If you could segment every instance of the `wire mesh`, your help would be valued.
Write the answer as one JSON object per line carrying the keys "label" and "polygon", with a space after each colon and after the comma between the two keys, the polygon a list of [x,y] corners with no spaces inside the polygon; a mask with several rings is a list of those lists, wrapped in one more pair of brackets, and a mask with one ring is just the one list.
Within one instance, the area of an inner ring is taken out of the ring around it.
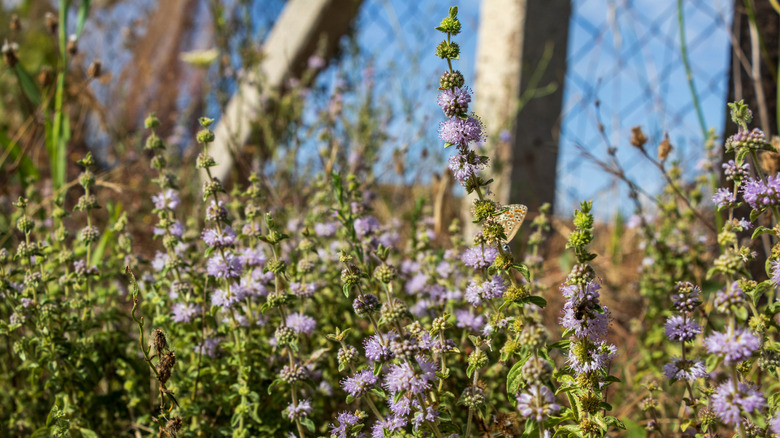
{"label": "wire mesh", "polygon": [[[618,158],[628,172],[629,177],[652,193],[659,190],[662,178],[629,142],[631,127],[640,125],[650,140],[647,146],[652,152],[667,132],[675,149],[670,159],[678,159],[686,172],[694,172],[704,155],[704,133],[698,117],[683,61],[680,28],[683,23],[692,79],[703,116],[704,129],[714,128],[720,133],[725,120],[725,103],[728,84],[730,24],[732,14],[731,3],[702,0],[685,0],[680,11],[676,1],[632,1],[574,0],[571,22],[560,141],[557,206],[565,211],[582,199],[594,199],[602,215],[619,210],[627,214],[628,202],[614,203],[614,199],[627,200],[627,188],[602,172],[590,161],[582,159],[581,147],[602,160],[607,157],[607,147],[616,147]],[[599,133],[599,120],[604,124],[605,137]]]}
{"label": "wire mesh", "polygon": [[[660,188],[663,178],[628,143],[631,127],[640,125],[649,139],[648,148],[655,148],[667,133],[675,149],[670,159],[679,160],[686,172],[695,172],[697,163],[704,155],[704,136],[697,114],[682,58],[678,3],[674,0],[572,0],[559,153],[556,210],[566,212],[583,199],[594,199],[597,211],[603,216],[612,214],[617,210],[630,214],[626,188],[582,156],[581,148],[600,159],[607,158],[607,143],[599,131],[599,117],[610,145],[618,148],[617,156],[631,178],[652,193]],[[416,101],[415,116],[397,126],[398,139],[402,144],[421,121],[439,120],[441,116],[433,101],[437,76],[441,69],[441,61],[432,56],[433,44],[439,36],[432,29],[451,2],[438,0],[406,1],[370,0],[363,3],[358,22],[358,43],[375,59],[377,71],[396,72],[376,78],[376,86],[384,92],[412,96]],[[721,132],[725,119],[725,102],[728,83],[730,26],[732,14],[732,2],[705,0],[684,0],[681,7],[692,78],[703,115],[705,127]],[[479,14],[477,2],[464,2],[460,9],[465,32],[458,36],[464,61],[458,66],[472,84]],[[415,149],[436,146],[435,130],[428,129],[434,134],[418,139],[409,152],[414,155]],[[392,67],[406,62],[417,65],[414,69],[400,72]]]}

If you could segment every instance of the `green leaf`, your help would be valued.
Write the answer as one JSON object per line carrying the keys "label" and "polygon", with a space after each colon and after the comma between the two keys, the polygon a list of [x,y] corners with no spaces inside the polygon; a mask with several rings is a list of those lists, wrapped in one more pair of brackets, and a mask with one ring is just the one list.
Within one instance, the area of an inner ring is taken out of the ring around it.
{"label": "green leaf", "polygon": [[608,383],[612,383],[613,382],[618,383],[623,382],[619,378],[615,376],[609,375],[604,380],[604,382]]}
{"label": "green leaf", "polygon": [[510,370],[507,375],[507,395],[513,395],[517,393],[520,386],[523,382],[522,375],[522,368],[527,361],[530,356],[529,355],[514,364]]}
{"label": "green leaf", "polygon": [[531,303],[541,308],[545,308],[547,304],[546,300],[540,296],[528,296],[519,301],[522,303]]}
{"label": "green leaf", "polygon": [[569,339],[563,339],[547,346],[547,350],[549,351],[553,349],[561,349],[563,350],[568,349],[571,342]]}
{"label": "green leaf", "polygon": [[[93,251],[91,263],[94,266],[101,266],[105,251],[109,242],[114,240],[115,233],[112,228],[109,227],[103,234],[100,240]],[[116,207],[109,203],[108,208],[109,213],[112,217],[112,221],[116,222],[121,215],[122,209],[121,203]]]}
{"label": "green leaf", "polygon": [[[66,156],[67,142],[70,136],[70,131],[69,122],[63,111],[64,92],[65,84],[65,77],[64,73],[59,73],[57,79],[57,86],[55,96],[55,109],[54,120],[51,135],[48,139],[47,144],[47,149],[49,154],[51,169],[53,188],[57,191],[64,186],[66,177],[65,173],[66,169]],[[60,28],[64,27],[65,23],[61,22]]]}
{"label": "green leaf", "polygon": [[637,423],[629,419],[624,419],[624,425],[628,433],[627,438],[645,438],[647,434],[645,428]]}
{"label": "green leaf", "polygon": [[50,429],[47,427],[43,427],[38,429],[29,437],[34,438],[48,438],[51,436]]}
{"label": "green leaf", "polygon": [[308,417],[304,417],[300,419],[301,424],[309,430],[309,432],[314,433],[315,431],[315,426],[312,420]]}
{"label": "green leaf", "polygon": [[98,438],[98,434],[92,430],[87,428],[79,427],[78,429],[81,434],[84,438]]}
{"label": "green leaf", "polygon": [[525,279],[530,281],[530,272],[527,266],[527,265],[520,263],[516,263],[511,266],[520,273]]}
{"label": "green leaf", "polygon": [[449,142],[445,142],[444,147],[445,149],[450,147],[454,145],[454,144]]}
{"label": "green leaf", "polygon": [[76,37],[79,38],[83,30],[84,25],[89,12],[91,0],[81,0],[81,2],[78,13],[77,22]]}
{"label": "green leaf", "polygon": [[22,64],[17,62],[17,63],[14,67],[14,71],[19,81],[20,86],[23,92],[33,105],[37,107],[40,103],[40,92],[36,83],[36,82],[24,68]]}
{"label": "green leaf", "polygon": [[349,285],[345,284],[343,286],[343,292],[346,298],[349,298],[350,293],[350,289],[351,289]]}
{"label": "green leaf", "polygon": [[750,221],[753,222],[762,214],[762,210],[751,210],[750,215]]}
{"label": "green leaf", "polygon": [[774,230],[770,228],[768,228],[764,226],[758,226],[754,231],[750,239],[754,239],[758,236],[764,234],[775,234]]}
{"label": "green leaf", "polygon": [[[29,178],[39,179],[40,175],[37,169],[28,156],[24,153],[19,145],[14,142],[2,132],[0,132],[0,144],[4,152],[3,156],[10,160],[10,166],[16,165],[15,172],[18,176],[22,187],[26,188]],[[5,160],[0,163],[0,170],[5,168]],[[14,175],[13,171],[7,174]],[[5,169],[7,171],[12,169]]]}
{"label": "green leaf", "polygon": [[270,385],[269,384],[268,391],[269,396],[272,392],[273,388],[284,383],[284,381],[280,379],[276,378]]}

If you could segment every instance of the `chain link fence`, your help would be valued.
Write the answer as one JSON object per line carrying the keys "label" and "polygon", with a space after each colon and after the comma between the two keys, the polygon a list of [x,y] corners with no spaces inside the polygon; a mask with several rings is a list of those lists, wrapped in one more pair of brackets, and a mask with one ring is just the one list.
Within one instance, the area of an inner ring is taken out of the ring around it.
{"label": "chain link fence", "polygon": [[[583,199],[594,199],[598,213],[608,217],[616,212],[631,213],[625,185],[610,177],[591,160],[583,158],[583,149],[598,159],[607,159],[607,147],[616,147],[618,159],[627,171],[629,177],[653,194],[661,188],[662,176],[628,143],[632,127],[641,126],[649,139],[648,148],[655,148],[667,133],[675,149],[669,160],[679,160],[686,172],[695,172],[698,162],[704,155],[702,126],[722,131],[729,70],[732,3],[720,0],[686,0],[682,2],[682,21],[676,0],[573,0],[561,127],[556,203],[557,211],[568,212]],[[357,39],[365,56],[370,57],[378,73],[375,86],[381,93],[398,98],[392,105],[413,109],[412,115],[395,126],[397,144],[390,147],[407,147],[410,160],[424,149],[430,150],[439,161],[430,165],[443,170],[446,153],[441,153],[433,124],[442,118],[434,102],[436,79],[442,68],[441,62],[432,55],[434,44],[442,36],[432,29],[450,5],[450,1],[428,0],[414,2],[367,0],[363,5],[357,24]],[[472,84],[479,19],[478,2],[464,2],[459,13],[464,23],[464,33],[458,36],[463,60],[458,66]],[[683,63],[680,24],[684,26],[686,47],[693,81],[703,118],[700,122]],[[418,133],[421,124],[428,125],[427,133]],[[604,136],[599,131],[600,122],[604,128]]]}
{"label": "chain link fence", "polygon": [[[590,160],[582,160],[583,149],[600,159],[607,160],[607,147],[616,147],[618,159],[628,172],[627,176],[653,194],[662,186],[662,176],[629,143],[632,127],[641,126],[649,139],[647,146],[652,152],[667,133],[675,149],[669,159],[679,160],[683,169],[690,175],[704,156],[704,130],[712,128],[721,133],[724,125],[730,56],[730,28],[733,12],[731,2],[704,0],[684,0],[681,12],[675,0],[653,1],[574,0],[570,31],[560,145],[557,205],[566,212],[581,199],[594,199],[600,212],[610,214],[617,209],[630,214],[629,202],[614,203],[615,199],[627,200],[627,187],[608,176]],[[683,61],[680,28],[682,23],[692,79],[701,112],[700,120]],[[603,124],[605,136],[599,132],[599,123]]]}

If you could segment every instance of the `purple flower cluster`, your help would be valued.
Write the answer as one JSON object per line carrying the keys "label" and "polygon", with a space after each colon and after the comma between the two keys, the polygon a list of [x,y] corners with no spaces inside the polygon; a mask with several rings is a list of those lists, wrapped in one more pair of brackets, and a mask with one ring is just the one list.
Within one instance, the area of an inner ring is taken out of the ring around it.
{"label": "purple flower cluster", "polygon": [[354,376],[346,378],[340,382],[342,387],[351,397],[358,398],[368,393],[371,388],[378,382],[379,378],[373,374],[372,370],[363,370],[356,373]]}
{"label": "purple flower cluster", "polygon": [[404,391],[414,395],[420,394],[431,387],[431,382],[436,379],[437,365],[434,363],[418,357],[417,362],[419,366],[419,370],[415,369],[410,362],[405,362],[391,365],[390,369],[386,375],[384,381],[384,385],[386,389],[393,393]]}
{"label": "purple flower cluster", "polygon": [[770,175],[766,177],[766,182],[759,179],[755,179],[749,178],[744,181],[742,187],[743,196],[746,202],[755,210],[759,210],[780,204],[780,175]]}
{"label": "purple flower cluster", "polygon": [[762,393],[750,384],[742,383],[735,385],[731,379],[720,384],[716,389],[711,398],[713,411],[717,414],[724,423],[731,425],[737,425],[742,423],[742,412],[749,413],[758,412],[763,410],[766,404],[766,400]]}
{"label": "purple flower cluster", "polygon": [[741,165],[737,165],[734,160],[731,160],[726,163],[721,164],[723,169],[724,169],[724,173],[728,181],[741,181],[749,176],[749,166],[747,162],[746,162]]}
{"label": "purple flower cluster", "polygon": [[356,233],[358,237],[362,238],[374,233],[378,230],[380,226],[379,221],[375,217],[371,216],[366,216],[355,219],[354,224],[355,233]]}
{"label": "purple flower cluster", "polygon": [[561,326],[572,331],[577,338],[588,339],[594,343],[599,342],[606,338],[609,324],[611,320],[611,315],[608,309],[599,305],[599,290],[602,286],[593,280],[583,287],[566,283],[561,289],[564,296],[568,299],[564,304],[563,315],[560,319]]}
{"label": "purple flower cluster", "polygon": [[188,304],[178,303],[173,305],[172,311],[174,316],[172,318],[174,322],[190,322],[194,319],[197,314],[199,309],[193,304]]}
{"label": "purple flower cluster", "polygon": [[780,287],[780,260],[776,260],[772,262],[771,263],[771,274],[770,279],[773,284],[777,287]]}
{"label": "purple flower cluster", "polygon": [[486,268],[492,265],[498,253],[498,251],[496,247],[484,245],[486,246],[476,246],[468,248],[461,254],[461,259],[464,264],[478,270]]}
{"label": "purple flower cluster", "polygon": [[174,190],[169,188],[154,196],[152,196],[152,200],[154,203],[156,209],[161,210],[167,209],[169,210],[173,210],[179,205],[180,201],[178,195]]}
{"label": "purple flower cluster", "polygon": [[730,190],[726,188],[720,188],[713,194],[712,198],[713,202],[717,205],[718,208],[722,208],[730,206],[736,202],[736,197],[734,193]]}
{"label": "purple flower cluster", "polygon": [[300,418],[308,416],[312,409],[311,400],[307,399],[299,401],[297,405],[290,403],[287,408],[287,415],[290,420],[294,420]]}
{"label": "purple flower cluster", "polygon": [[226,248],[232,246],[236,240],[236,235],[232,228],[228,226],[226,226],[220,230],[216,228],[208,228],[203,231],[202,236],[203,241],[212,248]]}
{"label": "purple flower cluster", "polygon": [[480,156],[471,151],[465,153],[461,153],[454,155],[449,158],[448,165],[449,169],[451,170],[456,181],[462,186],[466,186],[468,181],[473,177],[476,176],[479,171],[487,166],[488,162],[488,158],[484,156]]}
{"label": "purple flower cluster", "polygon": [[384,344],[377,334],[367,338],[364,341],[365,356],[371,363],[376,362],[384,362],[392,357],[392,353],[388,345]]}
{"label": "purple flower cluster", "polygon": [[675,380],[685,380],[691,382],[706,375],[705,363],[699,360],[692,360],[688,359],[684,360],[680,358],[673,358],[672,361],[664,365],[664,371],[666,379]]}
{"label": "purple flower cluster", "polygon": [[687,342],[693,340],[697,335],[701,333],[701,328],[696,322],[685,317],[685,315],[675,315],[667,319],[665,326],[665,333],[667,338],[675,342]]}
{"label": "purple flower cluster", "polygon": [[439,135],[442,140],[453,145],[460,145],[465,148],[469,143],[476,142],[481,142],[485,140],[484,125],[480,119],[473,115],[465,118],[453,117],[441,123],[439,129]]}
{"label": "purple flower cluster", "polygon": [[352,413],[348,412],[342,412],[338,414],[336,420],[336,424],[330,424],[330,432],[332,436],[336,436],[338,438],[348,438],[348,432],[352,427],[360,422],[360,418],[356,415]]}
{"label": "purple flower cluster", "polygon": [[517,407],[521,415],[525,418],[538,422],[543,422],[552,415],[559,411],[562,407],[558,404],[554,402],[554,396],[551,390],[546,386],[537,384],[533,384],[526,389],[526,391],[517,396]]}
{"label": "purple flower cluster", "polygon": [[403,417],[396,415],[387,416],[384,421],[379,421],[372,427],[372,438],[383,438],[387,436],[394,436],[393,432],[401,431],[407,425],[407,421]]}
{"label": "purple flower cluster", "polygon": [[746,329],[737,329],[724,332],[714,332],[704,340],[704,344],[710,354],[714,354],[723,358],[726,365],[741,362],[751,357],[754,352],[760,348],[761,344],[761,339],[756,335]]}
{"label": "purple flower cluster", "polygon": [[311,335],[316,327],[316,323],[315,319],[309,316],[298,313],[293,313],[288,315],[286,319],[286,323],[288,327],[292,328],[295,332],[300,334]]}
{"label": "purple flower cluster", "polygon": [[502,297],[506,290],[506,284],[500,275],[496,274],[491,279],[478,284],[474,281],[471,282],[467,288],[464,297],[466,301],[476,307],[480,305],[483,301],[487,301],[495,298]]}
{"label": "purple flower cluster", "polygon": [[207,263],[207,274],[219,278],[236,278],[240,276],[243,271],[243,268],[241,264],[240,259],[230,252],[226,252],[223,258],[222,254],[216,254],[209,259]]}
{"label": "purple flower cluster", "polygon": [[617,354],[617,350],[614,345],[608,344],[604,341],[602,341],[588,349],[584,354],[579,354],[573,349],[570,350],[568,358],[568,364],[578,375],[593,372],[602,371],[606,369],[612,359]]}
{"label": "purple flower cluster", "polygon": [[466,329],[472,332],[477,333],[481,331],[484,326],[485,322],[485,318],[481,315],[475,314],[468,310],[456,310],[454,314],[456,318],[456,327]]}
{"label": "purple flower cluster", "polygon": [[444,112],[446,117],[453,118],[467,113],[469,104],[471,101],[471,90],[467,87],[442,90],[438,95],[437,102]]}

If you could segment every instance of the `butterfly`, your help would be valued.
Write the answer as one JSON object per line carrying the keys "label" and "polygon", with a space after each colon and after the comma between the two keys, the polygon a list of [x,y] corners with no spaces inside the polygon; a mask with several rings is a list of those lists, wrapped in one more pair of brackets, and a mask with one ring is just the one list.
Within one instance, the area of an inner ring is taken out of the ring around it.
{"label": "butterfly", "polygon": [[525,205],[519,204],[511,204],[501,207],[501,213],[498,215],[497,220],[503,227],[507,239],[503,242],[506,245],[515,237],[521,226],[526,216],[528,209]]}

